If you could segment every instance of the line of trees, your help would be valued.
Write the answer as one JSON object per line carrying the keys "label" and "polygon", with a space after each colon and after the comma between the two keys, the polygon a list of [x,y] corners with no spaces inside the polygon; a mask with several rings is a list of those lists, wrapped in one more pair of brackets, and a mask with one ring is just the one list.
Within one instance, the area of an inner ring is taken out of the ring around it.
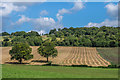
{"label": "line of trees", "polygon": [[37,33],[39,32],[34,31],[31,31],[27,33],[24,31],[16,31],[18,32],[14,32],[10,34],[6,32],[4,32],[0,33],[0,36],[22,36],[26,37],[29,36],[41,36]]}

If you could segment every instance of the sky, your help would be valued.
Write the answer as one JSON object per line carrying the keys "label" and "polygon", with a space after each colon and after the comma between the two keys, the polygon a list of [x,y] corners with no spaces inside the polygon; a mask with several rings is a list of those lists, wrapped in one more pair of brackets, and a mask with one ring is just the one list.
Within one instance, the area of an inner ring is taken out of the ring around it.
{"label": "sky", "polygon": [[118,26],[118,3],[116,2],[33,2],[23,2],[8,2],[6,3],[0,3],[0,15],[2,18],[2,29],[3,33],[5,31],[10,33],[18,31],[25,31],[27,32],[32,31],[36,31],[40,33],[47,33],[52,29],[57,28],[55,29],[61,28],[68,27],[66,28],[73,27],[90,27],[94,26],[98,27],[105,26],[111,26],[115,27]]}

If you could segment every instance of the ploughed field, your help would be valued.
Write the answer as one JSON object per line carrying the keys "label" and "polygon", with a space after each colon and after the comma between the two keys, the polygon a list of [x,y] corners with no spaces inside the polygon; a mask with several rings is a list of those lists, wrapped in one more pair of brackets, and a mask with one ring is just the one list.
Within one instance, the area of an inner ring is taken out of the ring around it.
{"label": "ploughed field", "polygon": [[[50,61],[52,61],[52,64],[67,65],[81,65],[96,66],[107,66],[111,64],[111,63],[106,60],[99,55],[96,49],[97,48],[89,47],[65,47],[57,46],[56,48],[58,51],[58,56],[54,58],[50,57],[49,60]],[[46,58],[43,57],[38,54],[37,50],[39,46],[33,46],[31,47],[32,49],[32,53],[34,56],[34,58],[30,60],[26,61],[23,61],[23,63],[26,63],[32,65],[40,65],[47,64],[46,62]],[[2,49],[2,64],[4,64],[13,63],[13,64],[17,62],[16,60],[10,60],[9,49],[10,51],[11,47],[5,47],[1,48],[0,49]]]}

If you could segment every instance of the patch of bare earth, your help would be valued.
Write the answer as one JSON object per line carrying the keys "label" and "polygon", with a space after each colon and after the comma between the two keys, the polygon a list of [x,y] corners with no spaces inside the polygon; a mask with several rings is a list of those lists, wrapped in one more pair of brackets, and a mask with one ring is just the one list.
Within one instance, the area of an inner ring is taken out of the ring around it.
{"label": "patch of bare earth", "polygon": [[58,57],[55,58],[57,59],[53,59],[53,62],[58,64],[67,65],[81,65],[96,66],[107,66],[111,64],[111,63],[106,60],[99,55],[96,49],[97,48],[87,47],[60,47],[58,48],[57,46],[58,50],[58,55],[59,53]]}

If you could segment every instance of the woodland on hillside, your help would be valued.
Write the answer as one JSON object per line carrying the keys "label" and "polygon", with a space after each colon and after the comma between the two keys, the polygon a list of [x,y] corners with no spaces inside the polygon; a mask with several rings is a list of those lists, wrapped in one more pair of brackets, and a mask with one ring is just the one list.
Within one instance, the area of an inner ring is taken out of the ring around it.
{"label": "woodland on hillside", "polygon": [[77,46],[82,47],[80,46],[91,47],[119,47],[120,45],[120,28],[118,27],[109,27],[103,26],[101,27],[88,27],[72,28],[74,27],[59,29],[61,28],[57,29],[55,29],[49,30],[51,31],[47,34],[39,35],[38,32],[33,31],[29,32],[28,33],[24,31],[21,31],[17,32],[19,31],[10,34],[6,32],[2,32],[0,37],[2,37],[1,42],[3,47],[6,46],[12,46],[16,43],[20,42],[27,43],[31,46],[39,46],[47,41],[49,41],[55,43],[56,46]]}

